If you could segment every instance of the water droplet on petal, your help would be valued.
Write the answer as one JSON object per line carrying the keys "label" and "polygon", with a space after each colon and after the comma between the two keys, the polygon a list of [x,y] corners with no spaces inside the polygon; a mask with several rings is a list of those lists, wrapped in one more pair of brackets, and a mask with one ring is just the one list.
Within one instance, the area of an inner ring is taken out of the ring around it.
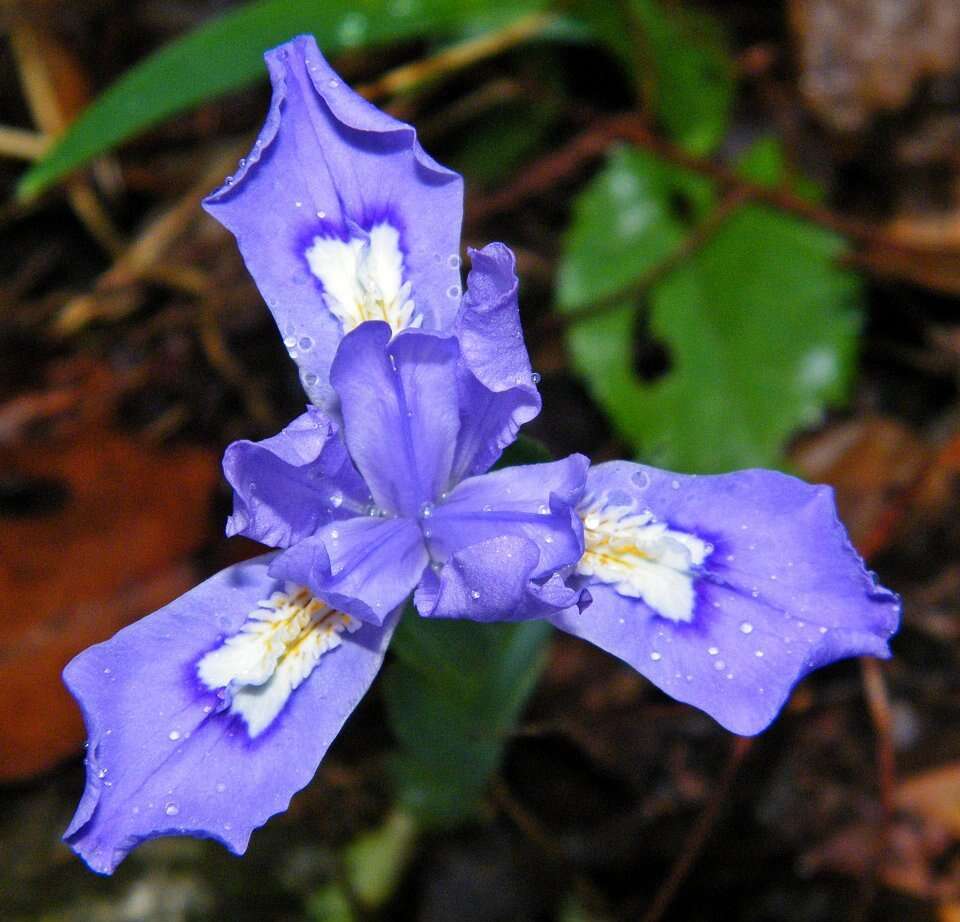
{"label": "water droplet on petal", "polygon": [[716,660],[714,663],[714,668],[718,671],[723,671],[726,667],[726,663],[722,660]]}
{"label": "water droplet on petal", "polygon": [[171,730],[168,734],[168,738],[172,741],[176,741],[180,739],[181,735],[179,731],[175,730]]}
{"label": "water droplet on petal", "polygon": [[740,629],[741,633],[747,635],[753,632],[753,625],[749,622],[745,621],[740,624]]}
{"label": "water droplet on petal", "polygon": [[541,504],[538,508],[538,514],[543,515],[549,515],[550,511],[549,507],[545,504]]}
{"label": "water droplet on petal", "polygon": [[419,512],[421,518],[429,518],[433,515],[434,509],[433,503],[429,502],[424,502],[421,506]]}
{"label": "water droplet on petal", "polygon": [[539,384],[542,379],[541,373],[536,372],[531,372],[531,379],[534,385]]}
{"label": "water droplet on petal", "polygon": [[671,488],[675,490],[679,490],[680,488],[680,482],[675,479],[671,481]]}
{"label": "water droplet on petal", "polygon": [[473,600],[480,600],[481,594],[479,590],[473,589],[475,590],[471,590],[470,595]]}
{"label": "water droplet on petal", "polygon": [[338,508],[342,505],[343,501],[343,495],[340,491],[336,491],[330,495],[329,500],[331,504],[334,508]]}
{"label": "water droplet on petal", "polygon": [[709,655],[714,656],[719,653],[719,649],[714,646],[710,646],[707,651]]}
{"label": "water droplet on petal", "polygon": [[662,660],[662,654],[656,651],[650,652],[650,659],[656,662]]}
{"label": "water droplet on petal", "polygon": [[179,814],[179,808],[177,804],[173,802],[170,802],[165,805],[164,811],[167,816],[175,816]]}

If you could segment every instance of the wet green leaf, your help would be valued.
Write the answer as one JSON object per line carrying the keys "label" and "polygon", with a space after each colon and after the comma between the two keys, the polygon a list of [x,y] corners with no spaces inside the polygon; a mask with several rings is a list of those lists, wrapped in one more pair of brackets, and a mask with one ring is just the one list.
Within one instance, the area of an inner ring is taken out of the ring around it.
{"label": "wet green leaf", "polygon": [[590,26],[594,35],[610,47],[632,77],[644,101],[648,102],[665,132],[692,153],[705,154],[715,149],[727,134],[735,91],[735,72],[727,39],[717,19],[707,13],[665,0],[629,0],[625,2],[596,4],[590,0],[581,0],[572,8]]}
{"label": "wet green leaf", "polygon": [[401,805],[427,825],[453,825],[475,816],[489,780],[499,765],[503,746],[542,670],[551,625],[544,622],[498,624],[422,619],[412,610],[405,615],[391,645],[396,657],[383,679],[390,724],[401,745],[392,763]]}
{"label": "wet green leaf", "polygon": [[[761,206],[745,205],[726,221],[708,243],[642,294],[626,295],[618,308],[616,294],[638,281],[676,249],[709,207],[711,194],[698,179],[639,151],[626,149],[618,151],[578,199],[558,279],[558,310],[576,311],[613,295],[615,308],[572,326],[567,338],[575,366],[622,435],[644,459],[679,470],[709,472],[756,465],[781,465],[784,442],[800,427],[817,422],[825,406],[842,401],[852,370],[860,319],[858,278],[839,266],[844,241],[822,229]],[[668,370],[654,380],[645,380],[635,362],[638,331],[642,341],[658,343],[667,353]],[[752,179],[778,181],[770,150],[744,161]]]}
{"label": "wet green leaf", "polygon": [[88,107],[49,153],[23,176],[17,191],[22,198],[36,195],[67,173],[165,118],[266,76],[262,52],[303,32],[314,33],[324,53],[333,54],[350,47],[379,44],[406,38],[445,35],[463,29],[519,17],[546,5],[545,0],[378,0],[258,0],[213,19],[140,61]]}

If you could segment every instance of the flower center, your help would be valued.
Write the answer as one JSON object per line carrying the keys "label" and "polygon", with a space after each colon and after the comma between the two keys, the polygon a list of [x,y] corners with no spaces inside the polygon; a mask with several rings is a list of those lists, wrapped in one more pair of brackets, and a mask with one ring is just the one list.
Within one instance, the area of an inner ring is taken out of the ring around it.
{"label": "flower center", "polygon": [[695,603],[694,581],[701,565],[713,550],[711,545],[692,534],[672,529],[665,523],[657,521],[649,510],[637,513],[633,506],[609,505],[603,500],[588,500],[578,511],[584,526],[585,551],[576,568],[578,573],[612,585],[620,595],[642,599],[656,614],[676,622],[691,622]]}
{"label": "flower center", "polygon": [[345,334],[364,321],[377,320],[388,322],[394,334],[409,327],[419,327],[423,318],[416,313],[414,302],[410,298],[410,282],[403,282],[404,262],[397,229],[387,223],[378,223],[365,236],[351,238],[345,241],[337,237],[316,236],[304,254],[312,273],[323,284],[326,306],[342,323]]}
{"label": "flower center", "polygon": [[285,592],[276,592],[249,615],[239,632],[227,638],[222,645],[206,654],[197,665],[198,677],[211,690],[226,689],[230,712],[243,717],[251,739],[264,731],[280,713],[293,691],[303,683],[317,665],[323,654],[339,646],[342,631],[354,632],[361,623],[314,598],[306,588],[288,585]]}

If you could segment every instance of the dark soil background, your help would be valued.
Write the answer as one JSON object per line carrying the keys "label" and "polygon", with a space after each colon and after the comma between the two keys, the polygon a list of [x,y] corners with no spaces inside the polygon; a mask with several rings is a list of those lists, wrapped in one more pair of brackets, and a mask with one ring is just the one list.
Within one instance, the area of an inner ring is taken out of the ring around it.
{"label": "dark soil background", "polygon": [[[647,920],[784,922],[960,920],[960,517],[960,27],[955,0],[829,0],[706,3],[732,36],[740,79],[731,151],[765,130],[781,135],[797,165],[825,187],[825,208],[844,226],[862,229],[852,258],[868,282],[868,321],[850,405],[797,438],[790,460],[805,476],[836,485],[844,519],[884,583],[904,594],[904,623],[889,664],[840,663],[805,680],[774,727],[752,742],[733,738],[700,713],[667,699],[627,667],[569,637],[557,636],[546,672],[508,749],[481,824],[423,839],[394,896],[373,918],[469,922]],[[256,550],[220,536],[230,501],[217,462],[228,441],[271,435],[303,406],[296,374],[231,240],[197,205],[243,152],[267,109],[264,83],[166,122],[27,206],[12,197],[25,160],[0,155],[0,839],[0,918],[15,920],[288,920],[326,918],[313,897],[338,871],[338,848],[384,817],[390,798],[384,761],[391,745],[376,687],[354,715],[309,788],[259,833],[242,861],[208,842],[163,839],[143,847],[110,880],[93,876],[59,841],[83,785],[81,719],[57,678],[68,657],[177,595],[205,575]],[[424,145],[442,162],[463,163],[467,181],[466,244],[502,239],[517,250],[524,318],[534,365],[543,375],[544,412],[530,430],[558,455],[578,450],[600,459],[629,455],[569,369],[561,331],[550,319],[556,261],[571,199],[602,162],[599,154],[557,157],[631,104],[618,63],[595,46],[572,42],[508,51],[391,103],[391,112],[418,125]],[[0,2],[0,125],[54,135],[88,100],[149,51],[232,4],[173,0]],[[477,120],[500,118],[504,95],[556,107],[549,130],[501,176],[470,171],[462,150]],[[428,49],[413,43],[343,55],[335,63],[352,84],[367,81]],[[639,331],[637,365],[653,376],[665,360]]]}

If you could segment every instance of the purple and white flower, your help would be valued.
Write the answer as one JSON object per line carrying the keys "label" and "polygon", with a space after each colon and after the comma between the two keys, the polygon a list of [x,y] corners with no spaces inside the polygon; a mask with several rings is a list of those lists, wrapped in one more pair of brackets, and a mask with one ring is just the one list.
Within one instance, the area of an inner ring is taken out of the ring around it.
{"label": "purple and white flower", "polygon": [[65,838],[93,869],[107,874],[141,841],[170,833],[212,837],[240,854],[252,833],[309,781],[328,747],[378,672],[402,608],[412,595],[419,615],[488,621],[543,618],[625,659],[674,697],[702,708],[735,733],[756,733],[773,719],[793,684],[811,669],[848,655],[884,655],[899,614],[897,598],[874,584],[837,522],[830,492],[772,472],[750,471],[716,477],[685,477],[621,461],[588,469],[584,457],[487,473],[522,425],[538,414],[541,403],[520,328],[513,255],[500,243],[473,252],[466,294],[461,294],[458,250],[463,183],[420,150],[413,129],[380,112],[343,86],[307,36],[267,54],[274,95],[266,125],[240,171],[204,203],[231,230],[299,368],[310,406],[272,439],[230,445],[223,463],[236,500],[228,528],[276,550],[223,571],[160,610],[73,659],[63,675],[84,713],[89,735],[86,791]]}
{"label": "purple and white flower", "polygon": [[764,730],[779,712],[794,685],[811,670],[853,655],[889,656],[888,640],[899,625],[899,597],[877,585],[852,546],[837,516],[831,490],[774,471],[750,470],[715,476],[684,476],[629,462],[615,461],[591,467],[578,512],[584,527],[585,552],[569,581],[571,586],[588,591],[593,603],[580,614],[576,609],[551,616],[553,624],[625,660],[673,698],[699,707],[732,732],[749,736]]}

